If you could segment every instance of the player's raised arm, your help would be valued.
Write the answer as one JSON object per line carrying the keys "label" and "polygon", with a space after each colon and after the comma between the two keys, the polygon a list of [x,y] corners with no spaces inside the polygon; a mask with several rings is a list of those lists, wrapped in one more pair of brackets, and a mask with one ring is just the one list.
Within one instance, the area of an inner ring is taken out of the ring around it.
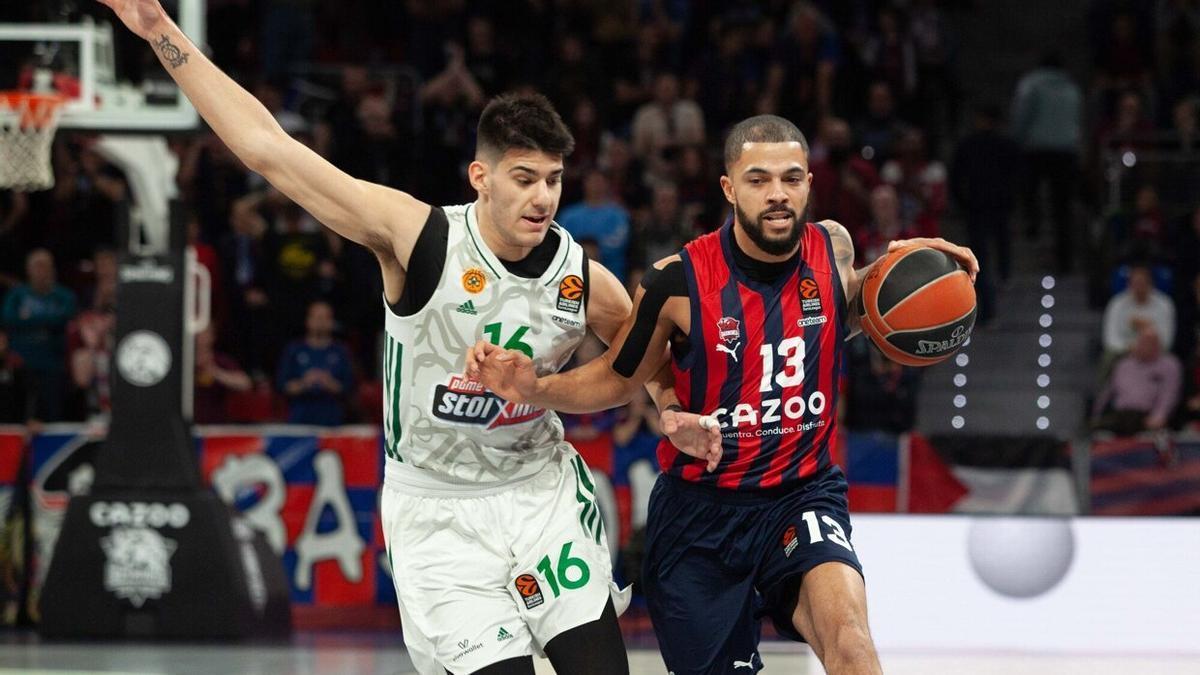
{"label": "player's raised arm", "polygon": [[112,9],[131,31],[148,41],[163,65],[214,132],[248,168],[264,176],[275,187],[337,233],[381,253],[395,255],[403,267],[431,207],[405,193],[351,177],[284,132],[266,108],[257,99],[222,72],[189,39],[163,10],[158,0],[98,0]]}
{"label": "player's raised arm", "polygon": [[[818,223],[829,232],[835,262],[848,304],[847,321],[851,336],[859,330],[860,298],[862,284],[869,270],[878,260],[874,261],[862,268],[856,270],[853,266],[855,258],[855,251],[852,237],[846,228],[836,221],[826,220]],[[915,238],[904,240],[895,240],[889,243],[888,253],[903,247],[930,247],[947,253],[964,266],[973,283],[980,268],[977,259],[971,250],[940,238]]]}

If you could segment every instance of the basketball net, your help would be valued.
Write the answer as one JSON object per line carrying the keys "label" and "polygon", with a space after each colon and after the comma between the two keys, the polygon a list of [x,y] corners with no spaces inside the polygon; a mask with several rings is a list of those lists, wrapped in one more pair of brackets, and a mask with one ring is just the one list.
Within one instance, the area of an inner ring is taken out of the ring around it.
{"label": "basketball net", "polygon": [[21,191],[35,191],[48,189],[54,186],[54,176],[51,163],[51,148],[64,98],[53,94],[40,94],[18,91],[0,92],[0,188]]}

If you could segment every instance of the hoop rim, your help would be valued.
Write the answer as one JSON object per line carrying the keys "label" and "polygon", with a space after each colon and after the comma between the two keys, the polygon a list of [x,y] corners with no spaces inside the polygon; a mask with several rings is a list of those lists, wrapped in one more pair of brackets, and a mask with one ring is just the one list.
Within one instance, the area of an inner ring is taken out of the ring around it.
{"label": "hoop rim", "polygon": [[[0,109],[7,108],[20,113],[22,126],[32,126],[39,129],[52,129],[57,126],[57,112],[69,101],[68,97],[55,93],[42,93],[19,90],[2,90],[0,94]],[[28,109],[20,110],[21,104],[28,104]]]}

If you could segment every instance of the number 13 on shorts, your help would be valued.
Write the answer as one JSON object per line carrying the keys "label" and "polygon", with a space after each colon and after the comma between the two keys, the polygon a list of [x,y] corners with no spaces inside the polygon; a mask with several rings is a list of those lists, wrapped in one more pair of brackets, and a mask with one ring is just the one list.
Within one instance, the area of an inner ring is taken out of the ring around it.
{"label": "number 13 on shorts", "polygon": [[527,611],[532,610],[546,602],[545,591],[549,592],[551,598],[556,598],[586,586],[593,575],[587,561],[579,557],[572,557],[571,552],[573,542],[568,541],[554,554],[547,554],[538,561],[535,574],[528,573],[522,574],[515,579],[514,586]]}

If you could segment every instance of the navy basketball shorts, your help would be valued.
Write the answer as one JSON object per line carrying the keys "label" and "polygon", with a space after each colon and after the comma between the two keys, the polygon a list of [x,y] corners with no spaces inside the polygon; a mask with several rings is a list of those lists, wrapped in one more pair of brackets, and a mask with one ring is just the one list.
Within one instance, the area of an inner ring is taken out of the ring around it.
{"label": "navy basketball shorts", "polygon": [[850,540],[851,532],[847,503],[847,484],[841,470],[834,465],[798,487],[760,492],[740,492],[691,483],[665,474],[659,477],[650,498],[646,536],[643,589],[665,664],[673,675],[754,673],[763,666],[758,651],[762,618],[770,618],[781,635],[804,642],[791,620],[803,574],[821,563],[837,561],[863,572]]}

